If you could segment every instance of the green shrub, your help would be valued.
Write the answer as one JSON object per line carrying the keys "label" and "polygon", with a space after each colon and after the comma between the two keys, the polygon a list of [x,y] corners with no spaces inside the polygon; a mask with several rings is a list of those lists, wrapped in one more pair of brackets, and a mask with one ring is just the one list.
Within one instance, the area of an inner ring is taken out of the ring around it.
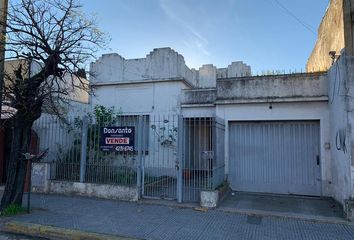
{"label": "green shrub", "polygon": [[1,216],[12,216],[25,213],[26,211],[27,210],[20,205],[16,204],[12,204],[10,205],[4,209],[2,213],[1,212]]}

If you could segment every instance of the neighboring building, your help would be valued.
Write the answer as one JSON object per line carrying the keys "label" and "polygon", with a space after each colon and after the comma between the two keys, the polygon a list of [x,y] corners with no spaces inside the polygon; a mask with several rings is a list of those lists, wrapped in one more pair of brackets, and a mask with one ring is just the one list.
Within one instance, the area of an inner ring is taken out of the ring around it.
{"label": "neighboring building", "polygon": [[[87,104],[89,103],[89,81],[85,78],[81,77],[81,78],[71,75],[67,74],[64,78],[67,82],[60,84],[65,84],[64,89],[69,93],[65,96],[69,101],[73,102]],[[41,70],[41,64],[36,61],[31,61],[24,59],[15,59],[13,60],[9,60],[5,61],[5,72],[6,76],[4,80],[4,85],[7,86],[12,82],[8,79],[15,79],[14,71],[18,69],[21,64],[24,77],[25,78],[30,74],[33,76]],[[88,89],[83,89],[81,86],[86,85]],[[31,67],[29,70],[29,65]]]}
{"label": "neighboring building", "polygon": [[[67,74],[64,79],[66,80],[64,89],[65,88],[68,94],[62,97],[67,100],[68,104],[64,110],[68,118],[84,114],[89,107],[89,81],[85,78],[81,78]],[[40,148],[42,150],[49,149],[49,154],[53,154],[58,147],[56,142],[48,143],[47,140],[47,136],[53,134],[54,130],[54,126],[59,125],[52,113],[50,108],[46,108],[46,104],[44,102],[43,112],[40,118],[34,122],[32,137],[33,139],[31,145],[31,152],[34,153]],[[11,136],[10,128],[7,128],[7,121],[15,114],[17,110],[11,106],[11,102],[6,98],[6,94],[4,94],[5,102],[3,100],[1,116],[2,128],[0,128],[0,184],[5,182],[7,165],[6,159],[5,155],[9,153],[10,149],[10,143],[9,136]],[[23,73],[24,78],[27,78],[29,74],[33,75],[39,72],[41,68],[41,64],[36,61],[30,61],[23,59],[18,59],[12,60],[5,61],[5,72],[6,76],[4,79],[4,91],[10,85],[15,77],[14,71],[18,69],[21,64]],[[87,89],[81,88],[82,84],[87,85]],[[53,122],[51,128],[48,127],[51,122]],[[41,123],[43,124],[39,129],[38,124]]]}
{"label": "neighboring building", "polygon": [[315,46],[308,60],[306,67],[307,72],[322,71],[326,71],[330,68],[332,64],[332,60],[329,53],[334,50],[336,55],[341,55],[341,50],[345,47],[344,25],[343,6],[344,0],[331,0],[326,12],[318,29],[318,38]]}
{"label": "neighboring building", "polygon": [[353,0],[330,0],[330,3],[318,29],[318,38],[315,46],[307,62],[306,68],[307,72],[325,71],[329,70],[332,65],[333,61],[339,57],[344,49],[345,49],[348,54],[354,54],[353,27],[352,21],[353,15],[352,11],[354,4]]}

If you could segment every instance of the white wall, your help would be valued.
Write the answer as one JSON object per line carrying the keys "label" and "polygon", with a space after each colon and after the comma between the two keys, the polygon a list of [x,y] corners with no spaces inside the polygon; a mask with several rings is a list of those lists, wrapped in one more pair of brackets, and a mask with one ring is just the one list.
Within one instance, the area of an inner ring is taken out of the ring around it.
{"label": "white wall", "polygon": [[218,81],[217,88],[217,98],[220,100],[242,100],[245,102],[256,99],[257,100],[262,98],[265,99],[296,98],[297,99],[306,97],[310,98],[317,97],[327,97],[328,93],[328,86],[327,75],[322,73],[316,73],[312,74],[297,74],[277,75],[253,77],[247,77],[236,79],[222,79]]}
{"label": "white wall", "polygon": [[191,84],[196,86],[196,74],[186,66],[183,56],[170,48],[158,48],[149,53],[145,58],[135,59],[126,59],[116,53],[103,55],[95,62],[91,64],[91,72],[92,76],[91,79],[92,83],[108,83],[127,82],[156,79],[160,79],[183,78]]}
{"label": "white wall", "polygon": [[354,199],[354,56],[352,55],[350,56],[346,55],[347,67],[347,78],[348,84],[345,86],[348,92],[346,98],[348,102],[347,105],[348,118],[349,126],[348,145],[347,145],[349,157],[351,160],[351,172],[350,170],[351,178],[350,186],[351,194],[351,199]]}
{"label": "white wall", "polygon": [[211,64],[206,64],[208,65],[204,65],[200,68],[199,69],[198,88],[215,88],[216,86],[216,74],[217,70],[216,67]]}
{"label": "white wall", "polygon": [[327,102],[292,102],[290,103],[272,103],[272,109],[269,108],[270,104],[266,103],[242,104],[217,105],[216,112],[217,116],[225,120],[226,124],[225,137],[225,171],[228,175],[229,169],[229,144],[228,127],[230,121],[245,121],[262,120],[266,121],[271,120],[271,121],[278,120],[320,120],[321,151],[320,149],[321,159],[322,191],[323,196],[331,196],[331,171],[330,150],[326,149],[325,148],[326,143],[330,142],[329,124],[330,126],[329,118],[329,114]]}
{"label": "white wall", "polygon": [[159,48],[155,49],[144,58],[130,59],[126,59],[116,53],[102,55],[96,62],[92,63],[90,71],[92,76],[90,80],[93,84],[102,83],[109,83],[132,82],[156,79],[170,79],[172,80],[183,79],[196,88],[216,88],[216,77],[234,77],[247,76],[251,74],[251,67],[240,61],[231,63],[227,68],[218,69],[211,64],[204,65],[197,70],[188,68],[185,63],[184,57],[180,54],[172,49],[167,47],[168,48]]}
{"label": "white wall", "polygon": [[251,67],[245,64],[241,61],[237,61],[239,62],[232,62],[228,67],[228,76],[229,78],[233,77],[237,77],[250,76],[251,74]]}
{"label": "white wall", "polygon": [[[350,198],[352,195],[351,163],[351,138],[350,123],[348,116],[347,104],[348,98],[346,98],[348,85],[347,64],[345,55],[342,55],[333,67],[328,71],[329,89],[328,96],[329,94],[330,127],[330,139],[332,147],[331,150],[332,165],[333,183],[333,195],[335,199],[343,204],[345,200]],[[348,151],[346,153],[341,150],[337,150],[337,146],[336,142],[338,131],[342,131],[346,138],[346,146]],[[350,122],[354,124],[354,120]]]}
{"label": "white wall", "polygon": [[157,82],[153,83],[131,84],[118,85],[104,86],[100,86],[96,88],[94,97],[92,97],[92,108],[96,105],[103,105],[107,107],[115,106],[115,109],[127,114],[134,114],[159,113],[163,114],[170,113],[180,113],[180,105],[182,89],[188,88],[185,84],[179,81],[169,81],[167,82]]}
{"label": "white wall", "polygon": [[207,106],[199,105],[201,106],[187,107],[183,107],[182,110],[183,117],[212,117],[216,115],[216,110],[215,106]]}

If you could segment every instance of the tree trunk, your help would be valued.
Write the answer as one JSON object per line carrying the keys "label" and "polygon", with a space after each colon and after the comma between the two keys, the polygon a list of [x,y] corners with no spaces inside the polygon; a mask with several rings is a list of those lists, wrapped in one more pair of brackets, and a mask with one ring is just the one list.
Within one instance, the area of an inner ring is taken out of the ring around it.
{"label": "tree trunk", "polygon": [[1,203],[0,209],[2,210],[11,204],[15,204],[22,205],[23,193],[27,167],[27,162],[23,154],[28,152],[31,138],[31,129],[32,123],[27,125],[23,123],[20,119],[14,119],[12,126],[11,153],[9,157],[9,162],[7,172],[7,178],[4,193],[2,198]]}

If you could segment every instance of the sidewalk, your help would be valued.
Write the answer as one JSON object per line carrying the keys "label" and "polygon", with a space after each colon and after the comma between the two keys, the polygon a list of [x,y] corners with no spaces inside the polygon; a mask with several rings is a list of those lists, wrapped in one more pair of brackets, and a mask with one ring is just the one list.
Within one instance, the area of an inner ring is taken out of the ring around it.
{"label": "sidewalk", "polygon": [[270,216],[274,216],[304,220],[311,220],[319,222],[340,223],[346,223],[342,207],[332,199],[328,198],[323,198],[299,196],[268,194],[247,193],[233,192],[219,205],[218,210],[222,211],[238,213],[243,213]]}
{"label": "sidewalk", "polygon": [[36,195],[32,195],[32,202],[33,210],[31,214],[18,216],[10,218],[3,218],[3,220],[48,225],[56,227],[99,233],[144,239],[260,239],[334,239],[338,240],[353,239],[354,233],[354,224],[332,224],[272,217],[251,216],[235,213],[230,213],[217,210],[199,211],[189,208],[185,208],[137,203],[133,203],[74,197],[69,197],[53,195]]}

